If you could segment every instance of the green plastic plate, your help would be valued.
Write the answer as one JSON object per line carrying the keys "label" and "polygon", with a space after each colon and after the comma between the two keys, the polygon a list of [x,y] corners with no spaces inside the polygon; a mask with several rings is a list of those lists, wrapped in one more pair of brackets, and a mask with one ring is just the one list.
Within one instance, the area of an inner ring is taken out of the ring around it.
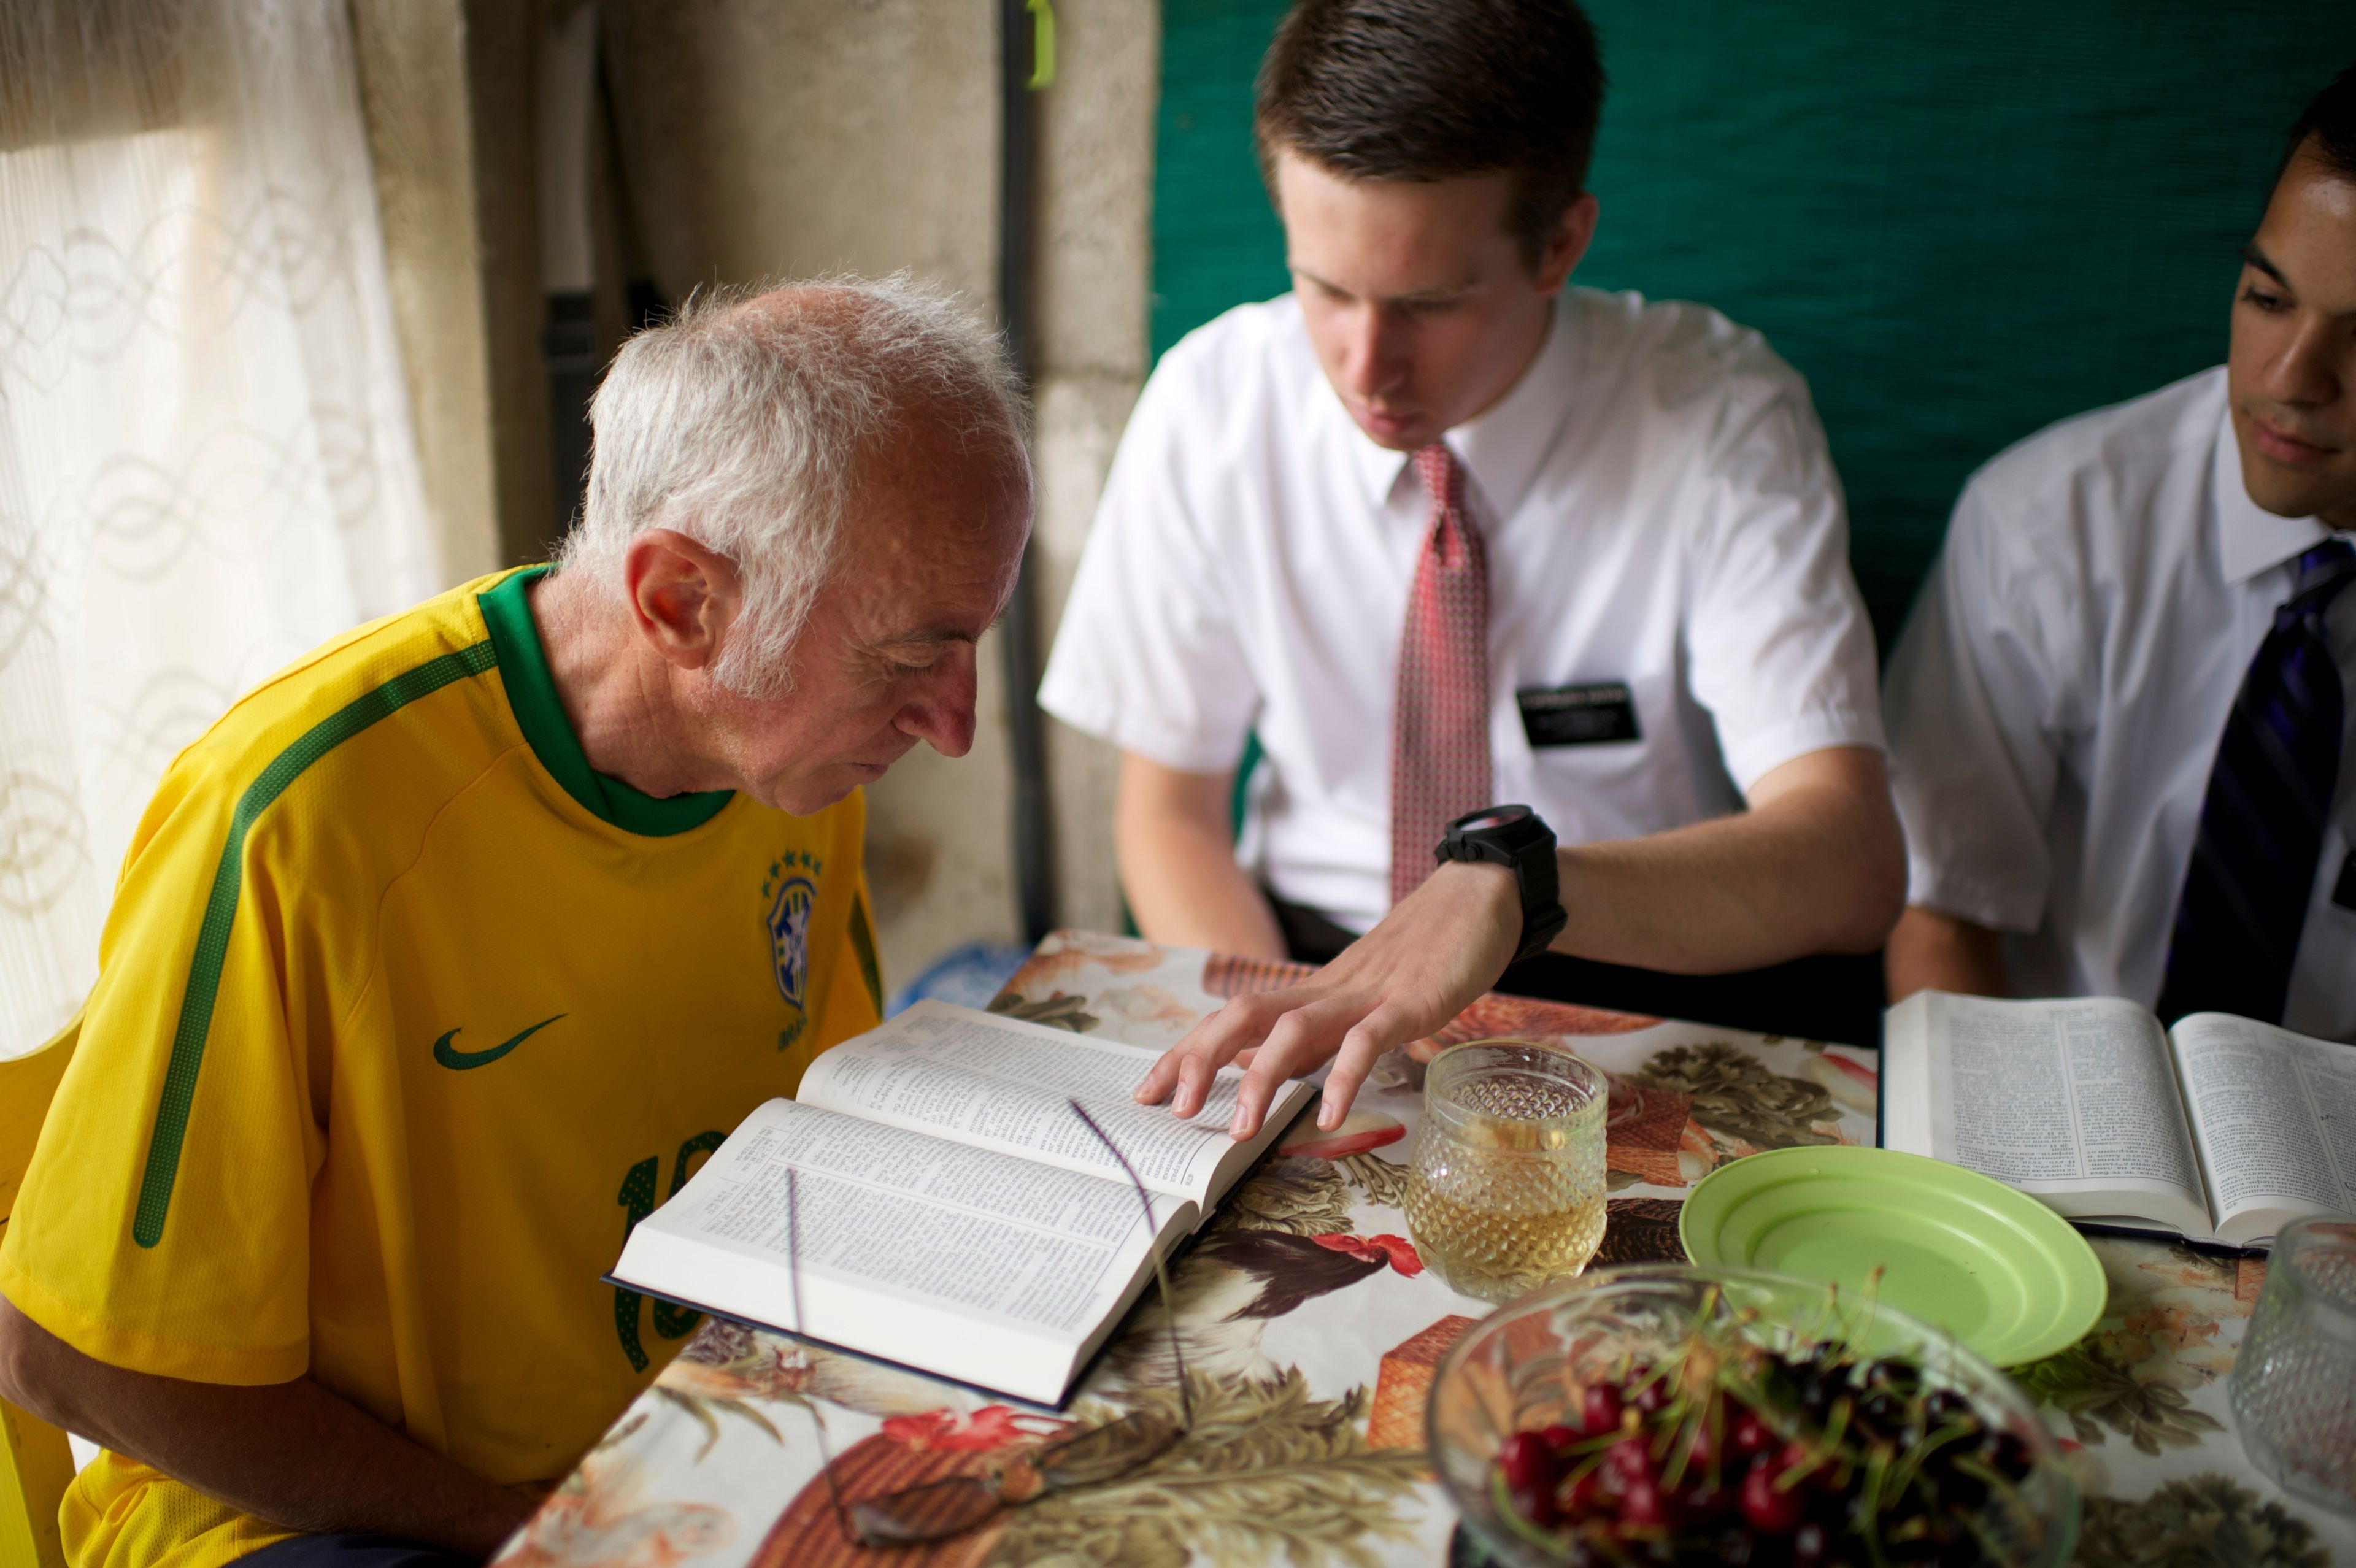
{"label": "green plastic plate", "polygon": [[1969,1168],[1881,1147],[1826,1147],[1774,1150],[1740,1158],[1711,1173],[1694,1188],[1682,1209],[1678,1232],[1688,1256],[1697,1264],[1755,1268],[1862,1290],[1876,1267],[1883,1269],[1877,1299],[1934,1328],[1943,1328],[1997,1366],[2018,1366],[2066,1349],[2092,1328],[2104,1310],[2108,1291],[2101,1266],[2087,1241],[2057,1214],[2032,1198]]}

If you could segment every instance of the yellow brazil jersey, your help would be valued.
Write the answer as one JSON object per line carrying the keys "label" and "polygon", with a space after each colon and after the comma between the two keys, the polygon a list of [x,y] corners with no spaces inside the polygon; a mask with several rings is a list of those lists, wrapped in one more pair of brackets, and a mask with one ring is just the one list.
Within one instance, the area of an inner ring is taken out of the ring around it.
{"label": "yellow brazil jersey", "polygon": [[[306,1374],[408,1436],[502,1484],[562,1477],[692,1329],[694,1316],[600,1283],[626,1237],[762,1099],[791,1092],[814,1053],[876,1022],[880,987],[862,887],[860,797],[799,818],[724,794],[652,799],[591,771],[563,716],[526,601],[530,571],[483,580],[332,643],[248,696],[174,763],[141,823],[121,876],[80,1041],[0,1247],[0,1295],[92,1358],[148,1373],[220,1383],[270,1384]],[[112,1454],[78,1477],[60,1517],[78,1566],[209,1568],[287,1534]]]}

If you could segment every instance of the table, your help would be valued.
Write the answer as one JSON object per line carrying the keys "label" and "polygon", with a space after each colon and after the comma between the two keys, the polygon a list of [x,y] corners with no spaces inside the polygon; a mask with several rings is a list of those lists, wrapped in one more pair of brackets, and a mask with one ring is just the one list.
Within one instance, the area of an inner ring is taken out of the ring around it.
{"label": "table", "polygon": [[[1143,1470],[1085,1491],[1044,1498],[945,1544],[888,1552],[848,1546],[828,1507],[816,1422],[823,1421],[837,1483],[851,1499],[987,1467],[1005,1450],[1142,1400],[1168,1399],[1166,1328],[1150,1295],[1062,1417],[1006,1406],[968,1390],[721,1321],[709,1321],[496,1559],[506,1568],[819,1568],[822,1565],[1251,1565],[1430,1564],[1449,1559],[1456,1517],[1421,1460],[1423,1398],[1439,1355],[1485,1307],[1421,1269],[1400,1210],[1405,1159],[1419,1106],[1421,1068],[1398,1052],[1382,1061],[1338,1136],[1300,1125],[1173,1273],[1178,1325],[1197,1392],[1194,1433]],[[2018,1374],[2042,1403],[2088,1499],[2078,1562],[2102,1568],[2318,1568],[2356,1561],[2356,1526],[2291,1501],[2248,1467],[2231,1431],[2224,1381],[2263,1277],[2264,1263],[2141,1239],[2094,1238],[2110,1285],[2109,1313],[2085,1342]],[[1879,1062],[1869,1051],[1491,995],[1456,1019],[1443,1036],[1562,1035],[1612,1076],[1610,1220],[1599,1263],[1681,1259],[1674,1226],[1683,1190],[1720,1162],[1769,1147],[1875,1141]],[[1015,1016],[1160,1049],[1229,997],[1290,983],[1306,970],[1074,931],[1045,938],[992,1007]]]}

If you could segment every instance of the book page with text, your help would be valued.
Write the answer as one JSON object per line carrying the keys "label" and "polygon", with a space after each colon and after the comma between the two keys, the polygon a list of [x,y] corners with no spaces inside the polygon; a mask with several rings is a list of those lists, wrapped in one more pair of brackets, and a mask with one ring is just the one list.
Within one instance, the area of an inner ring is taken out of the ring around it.
{"label": "book page with text", "polygon": [[1066,1100],[1076,1098],[1120,1148],[1148,1187],[1207,1205],[1214,1179],[1234,1144],[1226,1133],[1241,1074],[1224,1069],[1197,1116],[1182,1122],[1164,1106],[1140,1105],[1133,1089],[1159,1052],[930,1001],[912,1006],[882,1027],[824,1053],[807,1070],[798,1094],[807,1104],[1092,1175],[1123,1179],[1113,1157],[1071,1111]]}
{"label": "book page with text", "polygon": [[2064,1215],[2090,1218],[2123,1212],[2159,1221],[2196,1237],[2211,1233],[2210,1207],[2163,1030],[2147,1010],[2116,997],[2019,1002],[1924,992],[1928,1149],[1916,1149],[1958,1163],[2035,1194]]}
{"label": "book page with text", "polygon": [[2179,1019],[2174,1036],[2197,1137],[2215,1191],[2221,1237],[2244,1243],[2268,1237],[2292,1218],[2316,1211],[2356,1211],[2356,1048],[2318,1040],[2248,1019],[2206,1012]]}
{"label": "book page with text", "polygon": [[[680,1300],[1033,1398],[1053,1400],[1076,1355],[1131,1293],[1153,1243],[1183,1232],[1193,1206],[1157,1197],[1151,1227],[1133,1188],[778,1099],[756,1109],[676,1197],[634,1228],[614,1277]],[[794,1317],[789,1255],[798,1252],[808,1323]],[[787,1171],[796,1173],[798,1238],[788,1221]]]}

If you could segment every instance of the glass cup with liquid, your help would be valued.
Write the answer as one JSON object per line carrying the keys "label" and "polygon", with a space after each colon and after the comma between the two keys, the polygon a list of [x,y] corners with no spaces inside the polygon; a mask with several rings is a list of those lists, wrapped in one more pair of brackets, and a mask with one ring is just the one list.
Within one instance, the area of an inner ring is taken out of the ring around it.
{"label": "glass cup with liquid", "polygon": [[1440,1051],[1428,1066],[1422,1115],[1413,1149],[1405,1212],[1422,1261],[1460,1292],[1499,1303],[1584,1269],[1600,1246],[1605,1222],[1605,1130],[1610,1089],[1604,1074],[1566,1050],[1528,1040],[1500,1039],[1465,1042]]}

